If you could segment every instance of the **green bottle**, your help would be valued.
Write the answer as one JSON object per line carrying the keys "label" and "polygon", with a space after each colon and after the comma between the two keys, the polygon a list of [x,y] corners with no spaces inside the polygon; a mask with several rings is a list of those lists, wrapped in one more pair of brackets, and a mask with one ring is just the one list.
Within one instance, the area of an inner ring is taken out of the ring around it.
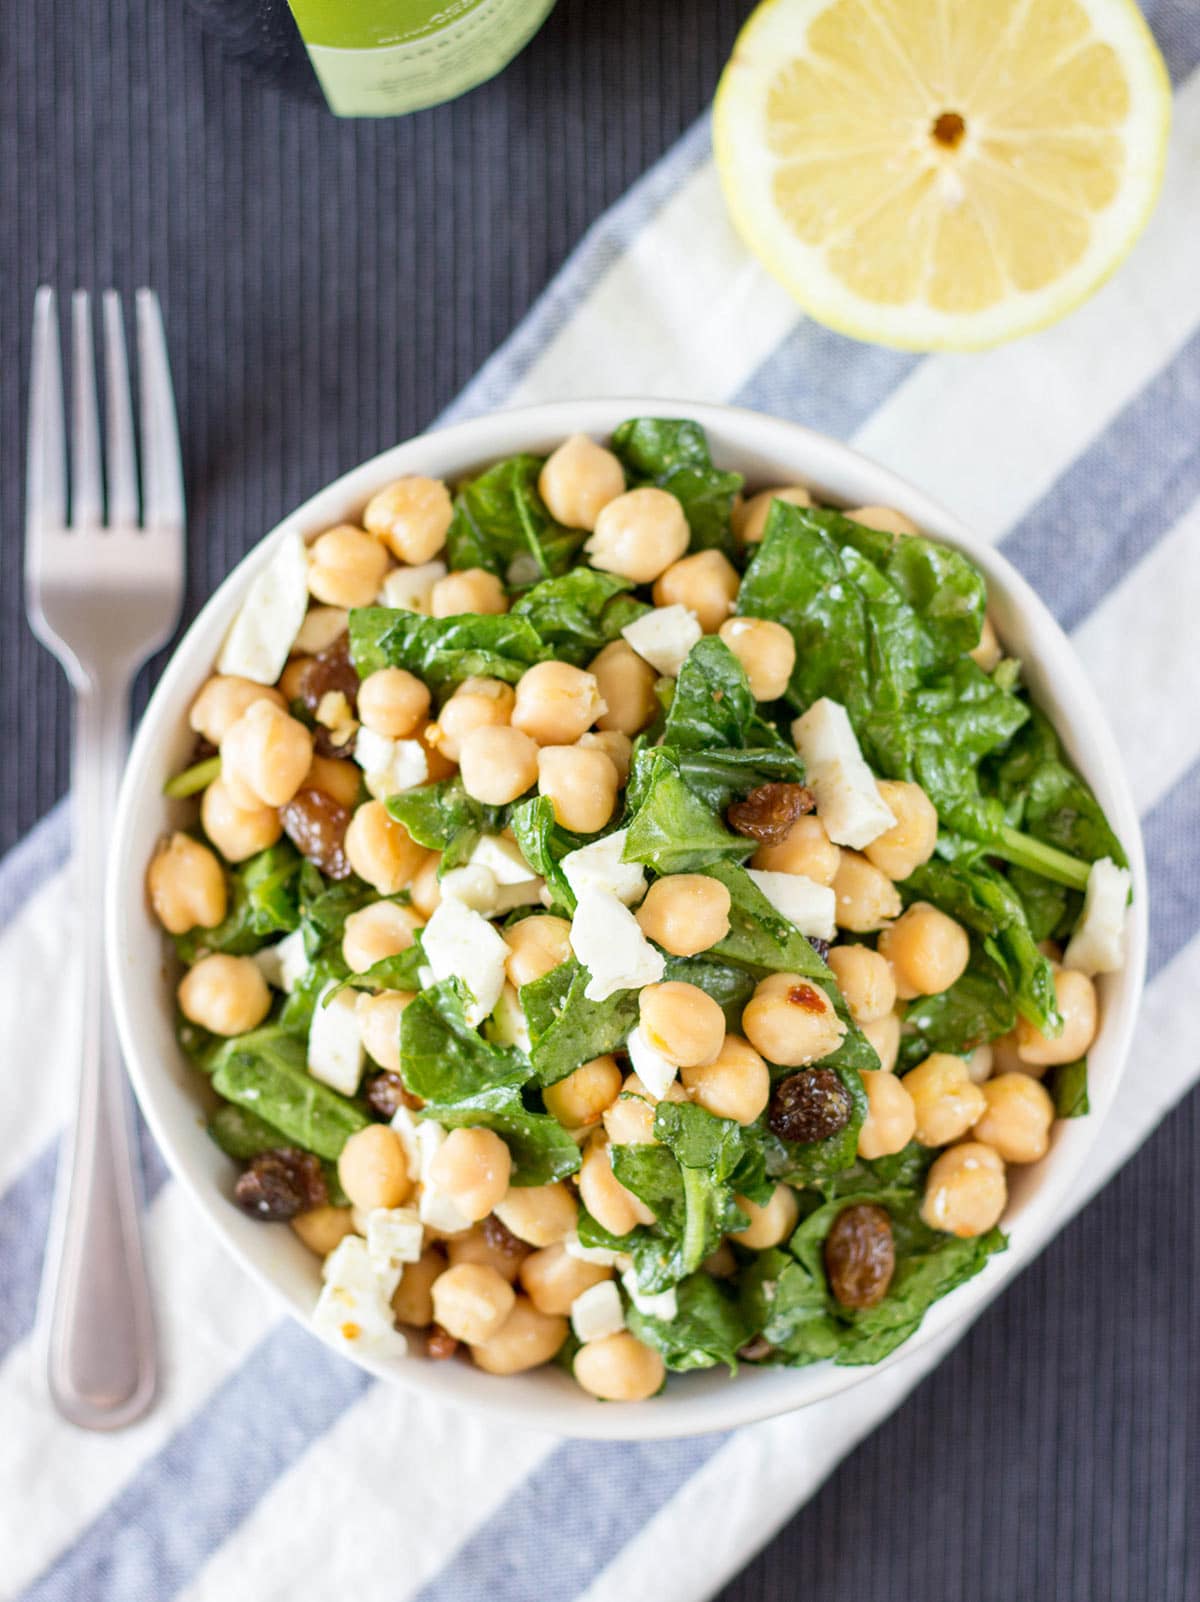
{"label": "green bottle", "polygon": [[529,41],[552,9],[555,0],[288,0],[330,108],[341,116],[396,116],[450,100],[497,74]]}

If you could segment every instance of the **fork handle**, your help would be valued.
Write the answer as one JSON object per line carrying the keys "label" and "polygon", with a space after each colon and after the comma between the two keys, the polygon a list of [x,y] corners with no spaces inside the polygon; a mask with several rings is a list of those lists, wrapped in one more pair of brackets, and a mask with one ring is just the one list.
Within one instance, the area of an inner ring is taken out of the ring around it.
{"label": "fork handle", "polygon": [[80,909],[82,992],[79,1089],[74,1124],[61,1158],[57,1256],[48,1267],[53,1285],[49,1330],[48,1379],[54,1404],[68,1421],[88,1429],[116,1429],[133,1421],[147,1409],[156,1388],[156,1364],[151,1305],[139,1224],[139,1196],[132,1149],[130,1100],[108,998],[104,964],[104,878],[115,793],[127,734],[128,684],[106,685],[93,681],[78,687],[72,786],[73,858]]}

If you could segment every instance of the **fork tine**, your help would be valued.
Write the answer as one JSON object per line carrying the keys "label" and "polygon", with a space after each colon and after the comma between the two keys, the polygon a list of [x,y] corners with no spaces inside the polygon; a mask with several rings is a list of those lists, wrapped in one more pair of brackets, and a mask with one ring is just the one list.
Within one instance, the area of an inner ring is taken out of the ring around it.
{"label": "fork tine", "polygon": [[97,527],[103,522],[103,489],[101,465],[99,418],[96,385],[94,347],[90,299],[86,291],[75,291],[72,297],[72,330],[73,336],[72,395],[71,527],[77,529]]}
{"label": "fork tine", "polygon": [[66,519],[66,450],[61,361],[55,293],[49,286],[39,287],[35,299],[31,368],[26,523],[29,556],[42,529],[62,529]]}
{"label": "fork tine", "polygon": [[114,529],[136,526],[138,519],[138,492],[132,409],[123,317],[119,295],[114,290],[106,290],[102,300],[106,387],[106,474],[108,494],[108,522]]}
{"label": "fork tine", "polygon": [[163,527],[182,533],[185,512],[179,440],[167,349],[157,296],[150,289],[138,289],[136,299],[140,384],[140,412],[143,477],[143,521],[146,528]]}

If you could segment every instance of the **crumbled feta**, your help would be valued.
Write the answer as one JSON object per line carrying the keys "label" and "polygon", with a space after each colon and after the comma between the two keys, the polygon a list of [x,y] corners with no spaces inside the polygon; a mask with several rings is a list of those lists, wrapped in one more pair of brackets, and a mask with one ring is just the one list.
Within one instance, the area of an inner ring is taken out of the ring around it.
{"label": "crumbled feta", "polygon": [[[417,1120],[408,1106],[401,1105],[393,1116],[390,1126],[398,1136],[404,1149],[407,1169],[410,1179],[415,1183],[420,1182],[423,1150],[417,1132],[426,1125]],[[431,1121],[428,1127],[441,1128]]]}
{"label": "crumbled feta", "polygon": [[445,1127],[430,1118],[414,1119],[409,1109],[401,1107],[392,1119],[391,1126],[398,1135],[404,1147],[409,1176],[418,1183],[418,1216],[422,1224],[448,1235],[457,1234],[470,1227],[470,1222],[459,1210],[452,1200],[437,1189],[430,1176],[430,1167],[437,1152],[448,1136]]}
{"label": "crumbled feta", "polygon": [[290,995],[310,967],[302,931],[298,929],[272,945],[261,948],[253,957],[269,985]]}
{"label": "crumbled feta", "polygon": [[356,1351],[375,1357],[402,1357],[408,1352],[405,1337],[395,1327],[386,1278],[381,1279],[370,1259],[367,1242],[357,1235],[347,1235],[326,1259],[323,1269],[324,1284],[313,1314],[312,1324],[315,1331],[348,1351]]}
{"label": "crumbled feta", "polygon": [[364,1064],[364,1053],[357,1010],[357,994],[350,989],[331,996],[338,983],[332,980],[318,995],[310,1024],[307,1049],[307,1067],[312,1077],[345,1095],[352,1096],[357,1092]]}
{"label": "crumbled feta", "polygon": [[822,885],[803,874],[747,869],[748,876],[775,909],[804,935],[832,941],[836,936],[836,897],[833,888]]}
{"label": "crumbled feta", "polygon": [[656,1101],[662,1100],[678,1073],[677,1065],[671,1062],[649,1042],[640,1025],[627,1038],[626,1047],[632,1067],[651,1097]]}
{"label": "crumbled feta", "polygon": [[622,857],[627,838],[627,830],[621,829],[565,855],[560,864],[567,882],[577,899],[591,889],[610,893],[627,906],[634,906],[645,896],[647,885],[644,868],[640,864],[623,862]]}
{"label": "crumbled feta", "polygon": [[456,899],[442,900],[422,932],[422,947],[437,982],[458,977],[467,987],[471,998],[466,1008],[467,1021],[476,1026],[493,1011],[503,989],[508,948],[498,931],[482,916]]}
{"label": "crumbled feta", "polygon": [[681,604],[674,604],[663,607],[655,607],[622,629],[622,635],[630,646],[661,675],[676,678],[691,648],[700,640],[703,631],[695,613]]}
{"label": "crumbled feta", "polygon": [[384,579],[379,595],[379,604],[393,609],[406,610],[429,615],[431,590],[439,580],[447,576],[447,565],[441,561],[432,561],[418,565],[402,567],[390,571]]}
{"label": "crumbled feta", "polygon": [[444,874],[439,882],[441,897],[455,899],[488,918],[500,916],[518,907],[539,904],[544,882],[539,876],[531,876],[527,867],[522,881],[502,882],[494,870],[484,862],[475,861],[474,853],[467,863]]}
{"label": "crumbled feta", "polygon": [[617,1333],[625,1327],[624,1311],[620,1293],[614,1281],[606,1280],[592,1286],[574,1299],[570,1308],[570,1318],[573,1331],[578,1340],[584,1343]]}
{"label": "crumbled feta", "polygon": [[216,664],[220,674],[235,675],[263,684],[276,684],[305,618],[308,604],[308,555],[302,535],[297,531],[289,534],[263,570],[254,579],[224,641]]}
{"label": "crumbled feta", "polygon": [[488,1038],[496,1044],[515,1047],[528,1054],[531,1050],[532,1044],[527,1019],[517,990],[513,985],[506,983],[489,1022],[487,1030]]}
{"label": "crumbled feta", "polygon": [[587,1000],[603,1001],[620,989],[633,989],[662,980],[666,959],[649,943],[630,910],[611,892],[588,888],[579,896],[570,932],[570,943],[575,956],[588,970],[590,977],[584,993]]}
{"label": "crumbled feta", "polygon": [[349,613],[345,609],[329,606],[316,606],[308,611],[291,647],[292,652],[298,654],[316,654],[326,649],[348,629]]}
{"label": "crumbled feta", "polygon": [[509,886],[540,882],[539,877],[528,864],[515,840],[503,834],[481,836],[470,853],[468,860],[472,865],[484,867],[491,871],[500,885]]}
{"label": "crumbled feta", "polygon": [[896,825],[896,819],[879,794],[878,786],[863,757],[844,705],[823,697],[792,723],[792,737],[807,770],[807,781],[815,794],[817,813],[832,841],[859,850]]}
{"label": "crumbled feta", "polygon": [[631,1267],[622,1274],[622,1283],[633,1305],[643,1316],[666,1322],[673,1320],[678,1312],[676,1291],[673,1287],[659,1293],[651,1294],[642,1292],[638,1286],[636,1271]]}
{"label": "crumbled feta", "polygon": [[1131,874],[1106,857],[1092,864],[1089,872],[1083,909],[1063,958],[1063,967],[1092,975],[1117,971],[1124,963],[1126,918],[1131,886]]}
{"label": "crumbled feta", "polygon": [[423,1240],[423,1226],[414,1207],[374,1208],[366,1216],[366,1237],[369,1259],[381,1282],[386,1282],[387,1276],[394,1275],[393,1292],[402,1274],[404,1264],[418,1261],[421,1255]]}
{"label": "crumbled feta", "polygon": [[392,740],[364,727],[358,729],[354,757],[363,770],[367,789],[375,799],[384,800],[425,783],[428,778],[427,753],[419,740]]}
{"label": "crumbled feta", "polygon": [[632,1260],[628,1253],[609,1248],[584,1246],[581,1242],[577,1230],[572,1230],[564,1238],[562,1242],[565,1254],[577,1260],[602,1266],[625,1268],[630,1266]]}

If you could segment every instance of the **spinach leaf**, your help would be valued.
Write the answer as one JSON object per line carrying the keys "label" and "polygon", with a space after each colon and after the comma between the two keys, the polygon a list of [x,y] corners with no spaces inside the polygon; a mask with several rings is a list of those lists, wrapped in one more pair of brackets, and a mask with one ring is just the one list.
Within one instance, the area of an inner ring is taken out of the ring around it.
{"label": "spinach leaf", "polygon": [[756,1254],[740,1275],[740,1308],[750,1334],[761,1334],[776,1350],[767,1360],[797,1366],[833,1357],[844,1339],[844,1328],[828,1314],[826,1292],[800,1264],[784,1250],[775,1247]]}
{"label": "spinach leaf", "polygon": [[230,1040],[217,1058],[212,1082],[215,1090],[228,1101],[251,1111],[283,1133],[288,1141],[331,1161],[337,1159],[347,1138],[370,1121],[360,1106],[315,1079],[307,1071],[304,1041],[271,1025]]}
{"label": "spinach leaf", "polygon": [[510,1183],[521,1186],[540,1186],[565,1178],[580,1167],[580,1150],[571,1134],[550,1115],[526,1108],[518,1088],[498,1085],[492,1088],[479,1090],[448,1103],[429,1101],[422,1113],[446,1127],[485,1127],[493,1130],[503,1138],[509,1149],[513,1164]]}
{"label": "spinach leaf", "polygon": [[510,615],[527,618],[554,656],[582,667],[608,643],[620,637],[622,629],[650,609],[627,592],[634,588],[632,581],[581,566],[558,577],[546,579],[521,596],[514,605]]}
{"label": "spinach leaf", "polygon": [[732,1371],[736,1370],[739,1351],[753,1333],[733,1292],[707,1274],[697,1271],[676,1287],[677,1310],[675,1317],[668,1321],[648,1317],[631,1305],[627,1310],[627,1325],[639,1339],[660,1352],[668,1369],[683,1372],[726,1364]]}
{"label": "spinach leaf", "polygon": [[229,904],[225,918],[215,928],[196,928],[175,937],[175,947],[181,961],[190,967],[204,951],[243,955],[256,951],[272,936],[293,931],[300,923],[299,882],[303,859],[286,838],[229,870]]}
{"label": "spinach leaf", "polygon": [[[216,1109],[208,1121],[207,1132],[219,1148],[236,1161],[247,1162],[259,1154],[294,1144],[283,1132],[247,1108],[225,1102]],[[322,1167],[330,1204],[337,1206],[350,1205],[341,1186],[335,1162],[323,1160]]]}
{"label": "spinach leaf", "polygon": [[638,991],[621,989],[602,1002],[591,1002],[584,994],[589,978],[587,970],[574,958],[557,966],[541,978],[520,988],[520,995],[531,1037],[530,1057],[540,1086],[556,1083],[586,1061],[623,1047],[625,1041],[639,1021]]}
{"label": "spinach leaf", "polygon": [[628,819],[624,860],[647,864],[659,874],[692,871],[723,859],[742,861],[755,850],[754,842],[727,830],[708,804],[690,789],[672,752],[663,746],[634,754],[634,786],[638,802]]}
{"label": "spinach leaf", "polygon": [[501,832],[506,823],[507,809],[481,803],[467,794],[460,778],[456,777],[391,796],[386,803],[389,814],[404,826],[414,841],[425,848],[443,852],[442,868],[447,871],[465,862],[481,835]]}
{"label": "spinach leaf", "polygon": [[544,878],[551,897],[551,910],[569,918],[575,909],[576,899],[561,868],[562,858],[586,843],[589,837],[574,834],[556,823],[553,803],[549,797],[539,795],[518,803],[512,809],[510,821],[516,842],[529,866]]}
{"label": "spinach leaf", "polygon": [[673,494],[681,503],[691,531],[691,549],[719,548],[731,556],[736,552],[730,524],[733,500],[744,484],[741,475],[718,471],[713,465],[705,433],[694,421],[645,418],[627,420],[613,433],[612,448],[625,467],[633,485],[653,484]]}
{"label": "spinach leaf", "polygon": [[1073,1062],[1060,1065],[1053,1069],[1048,1087],[1055,1105],[1056,1116],[1060,1118],[1073,1118],[1087,1115],[1090,1110],[1087,1077],[1087,1061],[1086,1056]]}
{"label": "spinach leaf", "polygon": [[989,765],[985,773],[985,785],[992,789],[1006,809],[1010,822],[1037,840],[1090,863],[1108,855],[1120,866],[1127,866],[1127,859],[1092,791],[1067,763],[1060,741],[1045,715],[1034,708],[1029,721],[1002,755]]}
{"label": "spinach leaf", "polygon": [[726,1232],[746,1227],[748,1220],[734,1200],[733,1188],[702,1168],[684,1166],[665,1145],[614,1145],[611,1149],[613,1171],[622,1184],[640,1198],[656,1216],[631,1244],[639,1287],[651,1293],[667,1289],[695,1270],[717,1247]]}
{"label": "spinach leaf", "polygon": [[906,1030],[901,1042],[901,1064],[906,1067],[913,1066],[935,1051],[967,1056],[977,1046],[1008,1032],[1015,1025],[1016,1014],[1005,971],[977,942],[973,942],[968,968],[946,991],[930,996],[921,996],[909,1004],[905,1014]]}
{"label": "spinach leaf", "polygon": [[301,911],[300,927],[303,931],[305,950],[310,959],[315,960],[322,955],[337,953],[338,959],[347,917],[378,899],[377,893],[362,880],[353,875],[342,881],[328,881],[309,863],[302,880],[300,897]]}
{"label": "spinach leaf", "polygon": [[375,607],[352,610],[349,627],[353,663],[362,678],[384,667],[401,667],[417,675],[438,693],[452,689],[469,677],[483,676],[515,684],[529,666],[550,656],[528,619],[510,614],[495,615],[465,614],[438,619],[407,611]]}
{"label": "spinach leaf", "polygon": [[419,931],[413,945],[403,952],[380,959],[365,971],[349,973],[342,982],[338,989],[349,989],[377,994],[382,991],[396,990],[414,992],[421,990],[420,971],[426,961],[420,943]]}
{"label": "spinach leaf", "polygon": [[447,536],[448,557],[452,569],[482,567],[513,587],[564,572],[585,538],[583,531],[568,529],[556,522],[547,509],[536,486],[545,459],[529,454],[520,454],[497,463],[476,478],[460,485],[455,499],[453,520]]}
{"label": "spinach leaf", "polygon": [[742,1126],[731,1120],[719,1117],[694,1103],[662,1101],[656,1108],[654,1130],[656,1138],[674,1154],[681,1167],[704,1170],[711,1181],[725,1185],[758,1204],[764,1204],[774,1191],[774,1184],[766,1177],[762,1128],[755,1126]]}
{"label": "spinach leaf", "polygon": [[530,1077],[530,1063],[520,1051],[486,1042],[466,1019],[463,986],[452,978],[424,990],[404,1010],[401,1020],[401,1072],[407,1090],[429,1102],[456,1104],[498,1086],[518,1086]]}

